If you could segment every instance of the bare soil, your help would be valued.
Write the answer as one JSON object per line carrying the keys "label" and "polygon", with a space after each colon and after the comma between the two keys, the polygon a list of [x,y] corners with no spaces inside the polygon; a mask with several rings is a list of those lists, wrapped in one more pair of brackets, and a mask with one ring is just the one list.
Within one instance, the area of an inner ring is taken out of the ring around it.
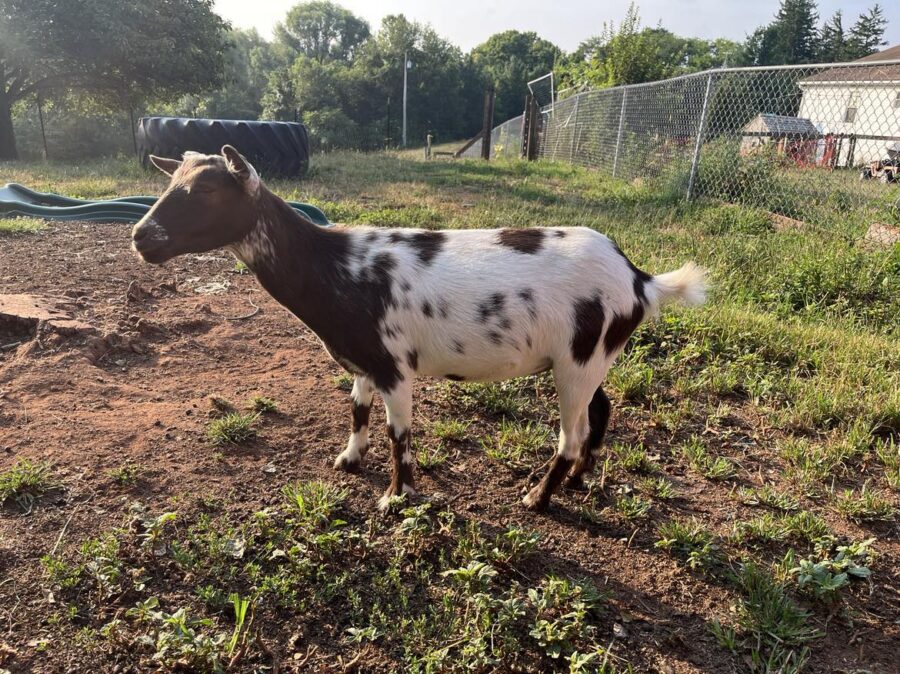
{"label": "bare soil", "polygon": [[[159,268],[142,264],[129,249],[128,229],[120,225],[57,223],[41,234],[0,238],[0,293],[33,295],[73,321],[59,329],[48,322],[0,320],[0,471],[22,458],[50,462],[64,488],[43,498],[29,515],[9,506],[0,511],[0,668],[16,672],[80,672],[139,671],[110,654],[86,653],[72,637],[75,627],[46,623],[55,608],[46,593],[40,556],[122,524],[128,503],[139,500],[156,512],[174,508],[190,514],[201,500],[220,499],[228,511],[250,513],[278,500],[280,486],[292,480],[317,478],[350,487],[350,517],[363,521],[389,482],[388,444],[380,413],[373,414],[372,449],[360,474],[334,473],[331,463],[344,444],[350,421],[348,396],[333,381],[342,371],[324,352],[314,335],[263,292],[252,276],[236,273],[233,259],[221,253],[179,259]],[[603,624],[612,642],[615,622],[628,632],[616,648],[639,672],[742,672],[744,667],[718,645],[706,626],[712,617],[727,619],[734,589],[689,571],[654,546],[654,520],[637,526],[611,517],[595,525],[579,516],[583,493],[561,492],[546,515],[530,514],[519,504],[526,477],[485,457],[476,438],[491,431],[496,419],[481,414],[448,463],[416,476],[422,497],[440,493],[457,513],[490,529],[514,524],[541,533],[540,552],[530,563],[532,572],[588,577],[612,596]],[[816,608],[816,621],[828,634],[813,646],[809,672],[896,672],[900,641],[896,530],[849,529],[836,518],[834,528],[856,539],[879,534],[886,550],[873,566],[875,585],[860,584],[853,590],[852,613],[832,616]],[[697,515],[714,527],[727,527],[747,509],[729,496],[729,485],[714,486],[675,464],[664,436],[649,434],[663,471],[680,489],[680,498],[652,517]],[[222,452],[209,444],[206,434],[211,395],[239,402],[260,394],[278,400],[280,412],[267,420],[259,438],[247,446]],[[305,645],[288,643],[293,627],[287,622],[259,626],[283,660],[281,671],[338,671],[354,652],[336,642],[321,644],[318,658],[299,666],[291,652],[305,653]],[[415,398],[417,425],[460,414],[431,381],[421,381]],[[754,440],[755,426],[766,424],[738,405],[733,423],[753,452],[744,469],[766,473],[769,449]],[[107,473],[129,460],[145,468],[135,486],[121,487]],[[609,440],[630,441],[639,435],[634,420],[614,414]],[[389,671],[394,667],[387,654],[375,652],[357,666],[363,671]],[[245,663],[230,671],[251,671],[261,663]],[[734,438],[722,441],[725,451],[735,451]],[[175,584],[172,593],[190,591]]]}

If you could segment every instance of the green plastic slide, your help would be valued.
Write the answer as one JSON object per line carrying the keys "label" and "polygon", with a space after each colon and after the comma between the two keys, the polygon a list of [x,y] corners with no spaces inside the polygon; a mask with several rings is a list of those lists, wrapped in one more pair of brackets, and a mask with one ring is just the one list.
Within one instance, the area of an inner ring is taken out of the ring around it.
{"label": "green plastic slide", "polygon": [[[56,194],[36,192],[16,183],[9,183],[0,188],[0,217],[31,217],[52,220],[74,220],[78,221],[136,223],[145,215],[156,201],[158,197],[148,196],[131,196],[108,200],[93,201],[77,199]],[[288,202],[293,209],[315,224],[322,226],[331,225],[324,213],[313,205],[297,202]]]}

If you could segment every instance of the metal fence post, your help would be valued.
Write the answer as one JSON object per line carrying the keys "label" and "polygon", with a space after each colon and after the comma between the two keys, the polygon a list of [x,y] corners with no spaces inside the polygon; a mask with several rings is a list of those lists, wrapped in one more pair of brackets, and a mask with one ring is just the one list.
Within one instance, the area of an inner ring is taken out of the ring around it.
{"label": "metal fence post", "polygon": [[532,101],[533,95],[529,92],[525,97],[525,106],[523,114],[523,121],[521,141],[520,152],[520,158],[527,159],[529,140],[530,127],[531,123]]}
{"label": "metal fence post", "polygon": [[620,112],[619,122],[614,159],[612,174],[613,178],[617,176],[618,165],[619,161],[621,141],[622,141],[628,89],[623,87],[622,102]]}
{"label": "metal fence post", "polygon": [[481,158],[486,160],[490,160],[493,122],[494,94],[494,89],[493,85],[489,85],[485,91],[483,116]]}
{"label": "metal fence post", "polygon": [[695,145],[691,166],[689,180],[686,195],[687,200],[692,200],[698,169],[702,143],[704,138],[707,124],[709,103],[714,73],[710,72],[707,81]]}
{"label": "metal fence post", "polygon": [[569,162],[573,162],[576,149],[578,124],[578,113],[580,100],[580,96],[575,96],[575,108],[573,118],[571,141],[569,158]]}

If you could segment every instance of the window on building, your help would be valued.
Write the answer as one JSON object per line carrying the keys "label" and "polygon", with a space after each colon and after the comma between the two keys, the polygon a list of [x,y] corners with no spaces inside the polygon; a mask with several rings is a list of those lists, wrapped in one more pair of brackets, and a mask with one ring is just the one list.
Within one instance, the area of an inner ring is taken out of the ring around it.
{"label": "window on building", "polygon": [[850,96],[844,117],[844,123],[852,123],[855,121],[859,100],[859,92],[852,92]]}

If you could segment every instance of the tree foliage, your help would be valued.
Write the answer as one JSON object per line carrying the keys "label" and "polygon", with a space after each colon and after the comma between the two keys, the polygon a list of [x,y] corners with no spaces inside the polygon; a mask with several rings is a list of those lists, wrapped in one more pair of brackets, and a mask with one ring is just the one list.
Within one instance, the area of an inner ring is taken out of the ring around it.
{"label": "tree foliage", "polygon": [[351,61],[358,48],[368,39],[370,32],[368,23],[342,7],[326,0],[315,0],[298,4],[290,9],[284,21],[277,25],[275,31],[276,40],[283,44],[297,53],[322,63],[329,60]]}
{"label": "tree foliage", "polygon": [[[495,125],[521,113],[529,81],[554,71],[557,91],[584,86],[597,88],[646,82],[722,66],[769,65],[851,60],[881,49],[887,23],[878,4],[859,16],[848,30],[840,10],[819,26],[816,0],[782,0],[774,20],[753,32],[744,43],[677,36],[662,26],[642,27],[638,7],[632,3],[620,24],[604,23],[601,31],[568,55],[535,33],[510,30],[495,34],[466,54],[431,28],[399,14],[385,16],[377,28],[336,3],[325,0],[301,1],[288,11],[269,42],[252,30],[231,29],[214,12],[214,0],[65,0],[0,0],[0,159],[16,156],[11,110],[22,116],[39,94],[60,132],[78,126],[61,122],[69,117],[93,120],[77,145],[79,151],[97,140],[105,125],[127,128],[128,123],[110,123],[115,111],[146,107],[169,114],[225,118],[303,120],[314,142],[324,147],[376,148],[400,142],[405,60],[409,58],[407,115],[409,142],[420,143],[431,132],[439,142],[471,136],[480,129],[484,86],[495,87]],[[36,122],[16,123],[30,142],[41,135]],[[127,142],[105,143],[103,148],[130,146],[130,133]],[[542,92],[541,103],[549,102],[549,92]]]}
{"label": "tree foliage", "polygon": [[848,58],[860,58],[876,52],[887,44],[884,38],[887,22],[883,15],[881,7],[876,3],[867,13],[860,15],[851,29],[847,42]]}
{"label": "tree foliage", "polygon": [[772,23],[757,29],[748,39],[745,46],[745,52],[748,62],[754,65],[787,65],[821,62],[853,60],[873,53],[885,45],[884,36],[887,23],[878,4],[860,16],[848,32],[843,29],[843,14],[839,10],[820,28],[816,28],[818,12],[815,0],[782,0],[781,6]]}
{"label": "tree foliage", "polygon": [[843,19],[842,10],[837,10],[829,21],[824,24],[819,31],[818,38],[817,60],[821,62],[837,62],[846,60],[849,54],[846,35],[843,26]]}
{"label": "tree foliage", "polygon": [[739,65],[743,57],[741,44],[726,39],[708,40],[680,37],[663,28],[642,28],[638,8],[632,3],[618,27],[612,23],[604,24],[601,34],[585,41],[559,68],[562,87],[586,85],[598,88],[631,84],[657,80],[725,65]]}
{"label": "tree foliage", "polygon": [[488,40],[474,48],[472,52],[472,60],[484,80],[495,87],[495,119],[505,120],[523,113],[527,82],[531,80],[547,74],[553,70],[557,60],[562,54],[561,50],[550,42],[539,37],[536,33],[508,30],[491,36]]}
{"label": "tree foliage", "polygon": [[204,90],[219,85],[222,76],[225,22],[214,12],[212,0],[145,0],[135,3],[111,0],[0,0],[0,158],[16,156],[9,109],[17,101],[38,93],[57,93],[74,90],[91,94],[100,102],[134,102],[156,97],[172,97],[184,92]]}

